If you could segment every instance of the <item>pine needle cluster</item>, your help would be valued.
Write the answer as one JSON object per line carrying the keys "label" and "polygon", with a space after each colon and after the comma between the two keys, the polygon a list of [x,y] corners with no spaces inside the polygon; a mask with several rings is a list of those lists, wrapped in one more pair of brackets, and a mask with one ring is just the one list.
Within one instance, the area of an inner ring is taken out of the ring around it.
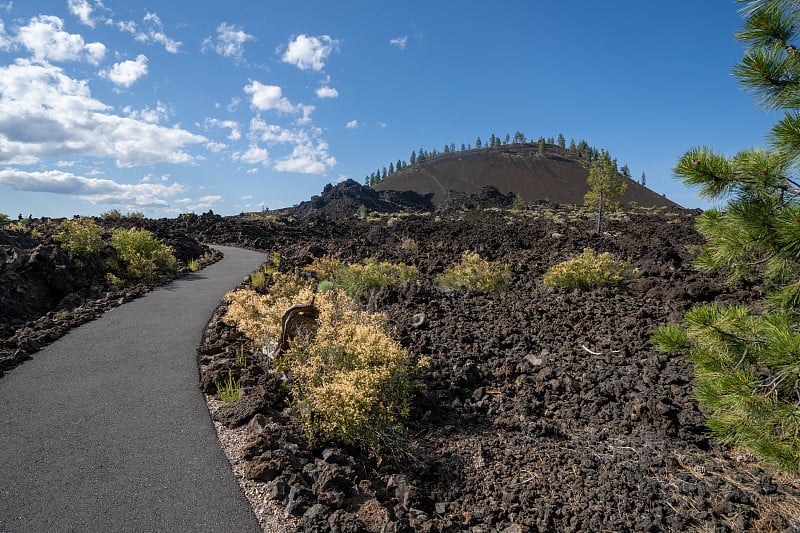
{"label": "pine needle cluster", "polygon": [[726,207],[708,210],[698,218],[697,228],[708,242],[695,261],[702,270],[724,272],[729,281],[754,280],[765,286],[763,312],[738,306],[704,305],[687,313],[682,324],[663,326],[653,337],[654,345],[663,352],[687,351],[695,365],[697,399],[706,409],[708,430],[723,443],[741,446],[792,474],[800,471],[800,187],[796,175],[800,152],[800,52],[795,46],[800,28],[800,10],[796,3],[783,0],[743,1],[744,27],[736,37],[748,46],[745,56],[733,71],[745,89],[753,92],[759,104],[768,110],[783,110],[786,114],[770,131],[770,149],[747,149],[729,158],[701,146],[688,151],[678,162],[674,172],[688,185],[698,187],[701,195],[711,199],[728,201]]}

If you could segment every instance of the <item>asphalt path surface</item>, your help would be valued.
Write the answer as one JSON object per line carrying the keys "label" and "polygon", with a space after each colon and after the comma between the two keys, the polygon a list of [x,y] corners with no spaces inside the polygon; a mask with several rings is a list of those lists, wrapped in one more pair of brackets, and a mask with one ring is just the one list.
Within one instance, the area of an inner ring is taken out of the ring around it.
{"label": "asphalt path surface", "polygon": [[132,531],[205,532],[219,531],[256,532],[261,531],[219,445],[199,384],[196,353],[204,328],[222,297],[267,258],[263,254],[234,248],[218,247],[226,258],[196,273],[188,275],[75,329],[0,379],[0,532]]}

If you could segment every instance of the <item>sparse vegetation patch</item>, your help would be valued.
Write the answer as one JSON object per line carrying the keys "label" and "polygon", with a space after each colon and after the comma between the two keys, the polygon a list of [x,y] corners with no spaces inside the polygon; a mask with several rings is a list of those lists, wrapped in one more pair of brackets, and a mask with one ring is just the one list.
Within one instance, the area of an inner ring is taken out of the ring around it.
{"label": "sparse vegetation patch", "polygon": [[620,260],[607,252],[597,254],[592,248],[586,248],[579,256],[550,267],[544,275],[544,285],[549,286],[554,286],[583,289],[588,289],[606,286],[617,286],[620,282],[633,276],[635,272],[627,261]]}
{"label": "sparse vegetation patch", "polygon": [[436,281],[442,288],[455,289],[465,288],[471,291],[488,292],[505,290],[509,286],[511,279],[511,271],[508,265],[486,261],[477,253],[464,251],[460,262],[447,269],[436,277]]}

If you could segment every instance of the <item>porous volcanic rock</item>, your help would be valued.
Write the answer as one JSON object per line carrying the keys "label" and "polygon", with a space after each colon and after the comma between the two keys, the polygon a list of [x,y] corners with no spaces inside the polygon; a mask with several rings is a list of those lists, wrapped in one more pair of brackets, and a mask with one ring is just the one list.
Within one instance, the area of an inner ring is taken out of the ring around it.
{"label": "porous volcanic rock", "polygon": [[[247,245],[268,244],[263,251],[281,253],[281,269],[301,267],[324,252],[351,263],[369,258],[414,264],[420,270],[420,280],[373,295],[367,307],[386,314],[397,338],[415,355],[429,360],[405,427],[405,446],[384,450],[379,458],[305,431],[262,351],[220,319],[226,307],[219,308],[208,329],[200,353],[201,374],[230,370],[246,390],[260,396],[263,407],[249,419],[231,420],[251,443],[246,452],[248,483],[262,484],[272,503],[296,520],[301,531],[744,531],[799,531],[800,482],[780,476],[741,451],[721,446],[707,437],[702,412],[692,398],[693,374],[689,360],[657,354],[648,338],[661,323],[680,320],[686,309],[703,302],[749,302],[758,292],[745,284],[732,286],[692,268],[692,260],[702,240],[692,226],[698,212],[679,209],[638,209],[609,217],[603,234],[595,234],[593,217],[576,208],[541,205],[517,213],[506,210],[478,210],[345,219],[257,220],[223,222],[232,230],[231,240],[245,236]],[[586,246],[629,260],[639,273],[621,287],[579,291],[543,287],[542,276],[549,266],[578,255]],[[445,290],[436,285],[434,276],[458,260],[464,250],[477,252],[487,259],[508,264],[513,274],[510,288],[501,294]],[[235,361],[238,348],[245,349],[249,363],[245,369]],[[222,239],[221,225],[212,231]]]}

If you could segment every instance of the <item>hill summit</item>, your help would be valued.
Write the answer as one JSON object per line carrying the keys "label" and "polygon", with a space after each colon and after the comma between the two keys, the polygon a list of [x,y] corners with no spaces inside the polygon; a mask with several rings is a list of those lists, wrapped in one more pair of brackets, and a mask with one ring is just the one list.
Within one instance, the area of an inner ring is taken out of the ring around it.
{"label": "hill summit", "polygon": [[[433,195],[436,205],[447,204],[450,197],[466,194],[479,194],[486,187],[493,187],[505,194],[518,193],[526,203],[546,200],[561,204],[582,204],[584,196],[588,190],[587,180],[589,172],[590,160],[573,155],[556,145],[547,145],[542,155],[537,143],[504,144],[500,147],[476,149],[434,155],[392,174],[373,187],[379,191],[412,191],[422,195]],[[629,178],[624,178],[629,184],[621,199],[623,204],[635,202],[643,206],[678,206],[674,202]]]}

